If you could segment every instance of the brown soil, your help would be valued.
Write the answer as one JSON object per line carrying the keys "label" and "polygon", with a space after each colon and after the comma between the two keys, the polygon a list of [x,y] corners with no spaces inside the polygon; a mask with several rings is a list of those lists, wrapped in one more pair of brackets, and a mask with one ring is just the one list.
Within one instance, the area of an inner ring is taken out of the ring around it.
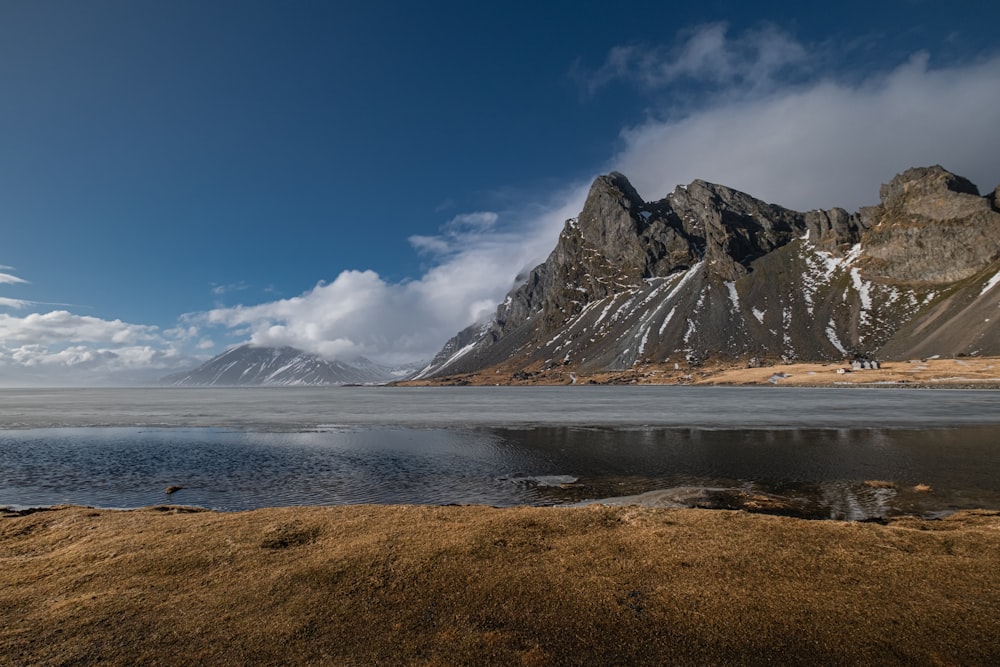
{"label": "brown soil", "polygon": [[413,664],[418,665],[819,664],[1000,665],[1000,512],[964,512],[939,521],[896,519],[885,525],[800,520],[741,512],[617,507],[497,509],[482,507],[350,506],[270,509],[231,514],[164,508],[123,511],[64,508],[0,517],[0,663],[7,665],[299,665]]}
{"label": "brown soil", "polygon": [[690,368],[685,364],[644,364],[625,371],[585,374],[566,366],[545,367],[541,364],[518,371],[512,371],[501,366],[474,373],[427,380],[399,383],[405,385],[556,385],[575,384],[673,384],[718,385],[842,386],[875,386],[1000,389],[1000,357],[966,357],[953,359],[921,359],[882,362],[880,370],[837,371],[851,369],[850,362],[824,363],[766,364],[749,368],[747,363],[719,363]]}

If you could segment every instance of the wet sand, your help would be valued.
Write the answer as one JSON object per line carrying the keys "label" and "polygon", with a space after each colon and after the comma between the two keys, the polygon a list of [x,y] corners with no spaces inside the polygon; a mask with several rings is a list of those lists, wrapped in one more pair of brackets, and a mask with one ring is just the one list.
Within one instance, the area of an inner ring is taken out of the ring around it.
{"label": "wet sand", "polygon": [[119,512],[73,507],[2,515],[0,530],[0,665],[265,664],[565,665],[642,664],[857,664],[1000,665],[1000,512],[961,512],[942,520],[893,519],[887,525],[803,520],[733,511],[655,509],[646,507],[520,508],[401,506],[286,507],[231,514],[163,507]]}

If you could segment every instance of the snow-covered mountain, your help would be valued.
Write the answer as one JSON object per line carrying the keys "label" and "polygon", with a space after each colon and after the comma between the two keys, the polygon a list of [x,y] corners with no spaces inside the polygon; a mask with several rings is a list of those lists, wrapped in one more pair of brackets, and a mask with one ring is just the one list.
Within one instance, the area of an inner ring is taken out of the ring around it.
{"label": "snow-covered mountain", "polygon": [[970,181],[937,167],[910,169],[881,188],[881,204],[850,214],[842,209],[802,213],[768,204],[736,190],[698,180],[678,188],[663,200],[645,203],[624,176],[616,173],[596,178],[580,216],[567,222],[552,254],[500,303],[492,320],[459,332],[417,377],[426,378],[502,368],[504,372],[559,368],[589,372],[616,371],[647,364],[695,366],[710,360],[837,360],[858,356],[903,359],[917,356],[971,354],[1000,355],[1000,188],[984,197]]}
{"label": "snow-covered mountain", "polygon": [[249,345],[242,345],[228,350],[191,371],[173,374],[162,379],[162,383],[178,386],[306,386],[360,384],[381,384],[404,378],[413,373],[411,369],[396,369],[384,367],[362,357],[349,364],[341,361],[328,361],[318,356],[289,347],[256,347]]}

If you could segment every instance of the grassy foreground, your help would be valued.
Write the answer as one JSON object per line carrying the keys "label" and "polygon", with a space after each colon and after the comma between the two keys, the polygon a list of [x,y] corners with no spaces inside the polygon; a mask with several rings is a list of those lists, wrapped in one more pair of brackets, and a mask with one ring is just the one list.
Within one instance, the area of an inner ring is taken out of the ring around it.
{"label": "grassy foreground", "polygon": [[882,525],[800,520],[730,511],[672,510],[633,507],[539,508],[348,506],[268,509],[241,513],[194,512],[171,507],[116,512],[66,507],[20,515],[8,511],[0,520],[0,659],[3,665],[486,664],[510,665],[693,664],[1000,664],[1000,512],[963,512],[938,522],[906,518]]}

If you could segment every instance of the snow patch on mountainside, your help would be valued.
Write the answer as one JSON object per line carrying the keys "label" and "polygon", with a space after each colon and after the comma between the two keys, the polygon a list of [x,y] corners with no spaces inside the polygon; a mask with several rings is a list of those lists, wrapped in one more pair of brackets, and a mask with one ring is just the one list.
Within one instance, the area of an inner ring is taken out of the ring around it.
{"label": "snow patch on mountainside", "polygon": [[984,295],[1000,282],[1000,271],[998,271],[990,280],[986,282],[979,294],[980,296]]}

